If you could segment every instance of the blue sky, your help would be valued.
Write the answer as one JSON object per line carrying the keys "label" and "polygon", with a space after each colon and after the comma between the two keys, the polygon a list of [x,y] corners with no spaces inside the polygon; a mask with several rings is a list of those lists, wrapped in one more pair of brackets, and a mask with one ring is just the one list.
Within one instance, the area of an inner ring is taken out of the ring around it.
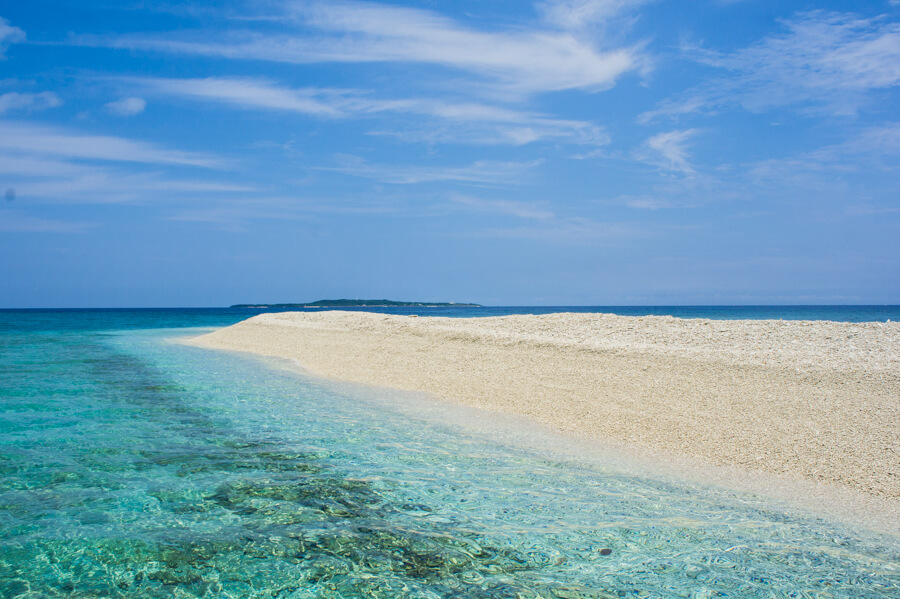
{"label": "blue sky", "polygon": [[492,305],[900,303],[900,1],[544,0],[533,3],[516,0],[371,2],[302,0],[237,2],[82,0],[78,2],[0,2],[0,307],[206,306],[348,297],[475,302]]}

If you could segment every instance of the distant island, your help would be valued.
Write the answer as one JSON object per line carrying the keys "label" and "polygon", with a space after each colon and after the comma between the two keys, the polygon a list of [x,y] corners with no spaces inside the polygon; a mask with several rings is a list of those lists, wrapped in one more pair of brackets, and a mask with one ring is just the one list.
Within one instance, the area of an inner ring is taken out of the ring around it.
{"label": "distant island", "polygon": [[248,304],[238,304],[230,306],[230,308],[274,309],[297,308],[333,308],[356,307],[473,307],[482,307],[481,305],[469,303],[415,302],[408,302],[379,299],[362,300],[356,299],[338,299],[334,300],[320,300],[309,303]]}

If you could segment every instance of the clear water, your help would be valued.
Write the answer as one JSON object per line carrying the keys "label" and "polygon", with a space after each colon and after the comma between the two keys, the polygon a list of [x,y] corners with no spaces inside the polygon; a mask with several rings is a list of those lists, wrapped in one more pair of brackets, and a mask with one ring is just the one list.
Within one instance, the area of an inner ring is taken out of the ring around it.
{"label": "clear water", "polygon": [[[730,320],[739,319],[826,320],[844,322],[871,322],[900,321],[900,305],[849,305],[843,306],[793,305],[789,306],[556,306],[524,307],[520,306],[467,308],[453,307],[419,308],[343,308],[349,310],[399,314],[413,314],[429,316],[465,317],[498,316],[517,314],[544,314],[562,312],[593,313],[609,313],[627,316],[643,316],[652,315]],[[36,327],[77,329],[81,330],[151,328],[204,326],[226,326],[262,312],[279,311],[267,309],[195,308],[189,309],[162,309],[0,310],[0,330],[14,330],[20,327],[32,330]],[[324,309],[304,309],[311,312]]]}
{"label": "clear water", "polygon": [[191,331],[161,327],[219,325],[241,318],[221,311],[5,312],[0,320],[0,597],[343,597],[609,598],[614,597],[900,597],[900,541],[766,506],[766,502],[692,484],[658,480],[614,469],[572,464],[550,453],[507,446],[489,438],[417,419],[359,395],[238,356],[182,346],[168,340]]}

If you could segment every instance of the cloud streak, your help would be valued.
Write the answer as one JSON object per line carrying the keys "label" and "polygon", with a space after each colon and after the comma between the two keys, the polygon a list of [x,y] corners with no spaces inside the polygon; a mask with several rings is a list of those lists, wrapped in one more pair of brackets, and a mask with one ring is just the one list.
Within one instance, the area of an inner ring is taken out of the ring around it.
{"label": "cloud streak", "polygon": [[264,33],[251,30],[223,32],[196,32],[175,37],[122,36],[111,38],[78,38],[78,43],[131,49],[300,64],[336,62],[355,63],[391,62],[443,67],[472,76],[494,94],[528,94],[573,89],[596,91],[612,87],[618,78],[640,65],[635,48],[598,49],[591,43],[566,31],[536,28],[501,31],[479,31],[431,11],[363,2],[286,2],[286,20],[294,25],[293,31]]}
{"label": "cloud streak", "polygon": [[508,32],[484,32],[465,27],[452,20],[428,11],[358,2],[294,3],[296,15],[318,29],[340,35],[339,39],[319,38],[320,50],[309,55],[318,59],[357,62],[384,61],[434,64],[472,73],[512,90],[528,93],[572,89],[603,89],[612,86],[618,77],[635,67],[636,61],[630,49],[600,51],[572,35],[544,30],[524,30]]}
{"label": "cloud streak", "polygon": [[37,111],[57,107],[63,104],[61,100],[54,92],[24,93],[11,92],[0,95],[0,115],[16,110],[25,111]]}
{"label": "cloud streak", "polygon": [[146,100],[136,97],[128,97],[120,100],[108,103],[105,106],[107,111],[117,116],[125,117],[134,116],[143,112],[146,107]]}
{"label": "cloud streak", "polygon": [[833,179],[855,173],[880,171],[890,173],[900,170],[900,123],[894,122],[863,129],[844,142],[827,146],[789,158],[763,160],[746,165],[749,177],[759,185],[783,185],[790,182],[834,188]]}
{"label": "cloud streak", "polygon": [[10,25],[9,21],[0,16],[0,60],[6,59],[5,52],[9,45],[24,41],[26,36],[24,31],[17,27]]}
{"label": "cloud streak", "polygon": [[[379,99],[364,91],[347,89],[309,88],[290,88],[264,79],[230,78],[177,79],[146,78],[123,80],[123,83],[157,94],[223,104],[247,110],[290,112],[314,117],[333,119],[374,117],[399,114],[423,119],[415,130],[383,131],[378,132],[428,140],[459,141],[473,143],[520,145],[548,139],[574,143],[601,145],[608,143],[610,139],[602,128],[584,121],[557,119],[541,114],[474,102],[450,102],[427,98]],[[406,118],[404,124],[417,127]],[[441,123],[448,123],[450,128],[442,127]]]}
{"label": "cloud streak", "polygon": [[337,172],[354,176],[372,179],[391,184],[405,185],[444,182],[452,182],[481,185],[517,185],[523,183],[526,172],[542,164],[541,160],[526,162],[505,162],[484,160],[474,162],[469,165],[460,167],[395,166],[385,165],[373,165],[358,157],[346,155],[338,157],[346,164],[336,167],[318,167],[317,170]]}
{"label": "cloud streak", "polygon": [[20,122],[0,121],[0,151],[6,151],[21,155],[37,154],[41,155],[63,157],[70,159],[155,164],[179,165],[209,168],[218,168],[224,166],[223,161],[212,156],[163,148],[147,143],[118,137],[81,134],[46,126]]}
{"label": "cloud streak", "polygon": [[345,96],[349,93],[344,91],[312,88],[294,89],[279,86],[263,79],[209,77],[198,79],[173,79],[157,78],[131,79],[125,81],[161,94],[194,99],[200,101],[208,100],[246,109],[285,111],[314,116],[331,117],[339,117],[345,115],[340,104],[346,104]]}
{"label": "cloud streak", "polygon": [[4,232],[27,233],[84,233],[98,225],[94,223],[65,221],[35,217],[30,215],[23,211],[0,208],[0,231]]}
{"label": "cloud streak", "polygon": [[694,129],[680,130],[661,133],[650,138],[637,151],[634,156],[639,160],[655,165],[664,170],[676,172],[689,176],[695,174],[695,170],[689,161],[688,142],[698,132]]}
{"label": "cloud streak", "polygon": [[626,238],[633,238],[645,234],[631,225],[620,223],[610,223],[582,217],[568,217],[530,225],[492,228],[481,231],[482,235],[498,238],[527,239],[564,245],[597,246],[616,242]]}
{"label": "cloud streak", "polygon": [[252,187],[224,182],[173,178],[163,171],[168,167],[188,167],[206,170],[222,168],[226,163],[217,157],[174,150],[138,141],[118,137],[87,135],[64,129],[13,121],[0,121],[0,172],[6,185],[13,186],[19,197],[53,202],[82,203],[114,203],[144,201],[156,201],[162,196],[176,193],[179,197],[252,191]]}
{"label": "cloud streak", "polygon": [[510,216],[525,222],[506,226],[491,227],[475,232],[476,235],[500,238],[512,238],[529,239],[565,245],[593,245],[606,243],[612,240],[635,236],[639,233],[633,227],[619,223],[608,223],[585,217],[560,215],[550,209],[533,202],[499,199],[488,199],[467,195],[456,194],[449,197],[452,203],[458,206],[481,213],[492,213],[504,216]]}
{"label": "cloud streak", "polygon": [[222,230],[233,232],[244,232],[249,222],[263,220],[319,220],[322,216],[334,215],[349,216],[353,215],[369,217],[379,214],[394,213],[398,210],[383,198],[363,201],[342,199],[338,201],[334,198],[322,199],[292,196],[268,197],[256,195],[248,198],[218,200],[214,205],[201,206],[181,211],[167,218],[172,221],[206,224]]}
{"label": "cloud streak", "polygon": [[647,3],[648,0],[547,0],[538,4],[538,9],[547,23],[558,27],[564,30],[580,32],[588,28],[606,27],[614,18]]}
{"label": "cloud streak", "polygon": [[162,195],[178,194],[178,198],[183,200],[187,195],[208,194],[218,195],[253,191],[252,187],[204,181],[171,179],[160,173],[129,173],[111,169],[91,169],[85,168],[73,176],[55,179],[47,179],[41,178],[18,184],[16,188],[22,197],[47,199],[55,202],[89,204],[132,203],[152,201],[157,202]]}
{"label": "cloud streak", "polygon": [[762,112],[779,107],[791,107],[805,113],[852,116],[871,99],[872,92],[900,85],[900,23],[886,21],[880,18],[861,18],[852,14],[816,11],[801,14],[783,22],[786,33],[768,37],[755,44],[731,54],[695,49],[688,51],[699,63],[730,72],[726,76],[713,79],[678,98],[664,102],[656,109],[643,114],[639,120],[646,123],[656,118],[711,111],[730,105],[738,105],[751,112]]}
{"label": "cloud streak", "polygon": [[455,204],[479,211],[500,213],[523,219],[541,221],[556,219],[555,213],[532,202],[525,202],[509,200],[491,200],[465,195],[454,195],[449,198]]}

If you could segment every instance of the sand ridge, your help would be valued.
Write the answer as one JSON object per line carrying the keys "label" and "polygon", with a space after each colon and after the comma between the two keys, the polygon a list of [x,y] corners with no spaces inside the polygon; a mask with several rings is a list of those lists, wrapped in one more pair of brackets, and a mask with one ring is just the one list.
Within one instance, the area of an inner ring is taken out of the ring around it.
{"label": "sand ridge", "polygon": [[413,317],[360,312],[266,313],[193,340],[199,346],[294,359],[314,374],[361,383],[429,393],[466,405],[526,416],[554,430],[585,438],[687,456],[718,465],[735,466],[843,486],[886,499],[900,499],[900,323],[846,323],[799,321],[726,321],[572,313],[474,318]]}

